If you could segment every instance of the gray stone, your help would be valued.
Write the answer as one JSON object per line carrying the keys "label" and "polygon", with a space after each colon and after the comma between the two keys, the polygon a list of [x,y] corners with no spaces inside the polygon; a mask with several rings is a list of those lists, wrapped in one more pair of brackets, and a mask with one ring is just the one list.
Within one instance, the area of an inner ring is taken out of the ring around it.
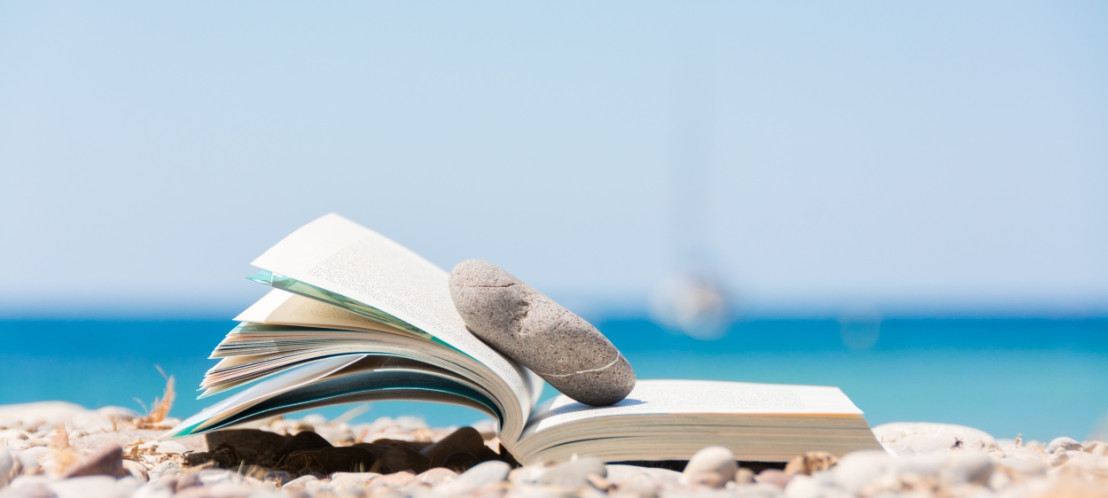
{"label": "gray stone", "polygon": [[1084,449],[1081,443],[1069,437],[1059,437],[1052,440],[1046,447],[1044,451],[1047,453],[1055,453],[1061,451],[1081,451]]}
{"label": "gray stone", "polygon": [[538,479],[537,483],[542,485],[553,486],[570,489],[577,489],[589,485],[588,478],[591,475],[606,477],[607,469],[603,462],[595,458],[585,457],[560,463],[551,468]]}
{"label": "gray stone", "polygon": [[710,446],[697,451],[690,459],[683,472],[680,481],[684,485],[698,485],[716,488],[721,488],[728,482],[733,480],[738,469],[734,454],[730,449],[720,446]]}
{"label": "gray stone", "polygon": [[629,363],[607,338],[586,321],[493,264],[478,260],[468,260],[457,265],[450,274],[449,285],[455,307],[471,331],[494,348],[532,370],[565,395],[582,403],[597,406],[609,405],[624,399],[635,386],[635,375]]}
{"label": "gray stone", "polygon": [[90,476],[106,476],[114,478],[126,475],[122,462],[123,451],[121,446],[117,444],[111,444],[100,448],[94,452],[87,455],[63,472],[63,477],[68,478]]}

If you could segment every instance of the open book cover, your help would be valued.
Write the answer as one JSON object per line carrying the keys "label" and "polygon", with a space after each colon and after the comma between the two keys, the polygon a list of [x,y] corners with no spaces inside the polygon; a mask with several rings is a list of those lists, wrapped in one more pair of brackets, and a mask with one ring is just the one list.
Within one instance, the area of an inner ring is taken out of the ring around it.
{"label": "open book cover", "polygon": [[274,288],[235,319],[240,322],[217,347],[211,356],[219,361],[202,380],[203,397],[237,388],[233,394],[184,421],[167,435],[175,437],[199,434],[251,420],[322,405],[377,400],[419,400],[464,405],[489,414],[499,422],[501,444],[520,462],[528,463],[588,454],[608,461],[685,460],[704,446],[719,445],[730,447],[738,459],[749,461],[786,461],[806,451],[820,450],[838,454],[854,450],[880,448],[861,412],[838,388],[828,387],[683,380],[639,380],[628,398],[610,407],[589,407],[561,395],[536,406],[544,382],[537,376],[489,347],[467,330],[450,297],[447,272],[387,238],[333,213],[297,230],[252,262],[261,271],[250,278]]}

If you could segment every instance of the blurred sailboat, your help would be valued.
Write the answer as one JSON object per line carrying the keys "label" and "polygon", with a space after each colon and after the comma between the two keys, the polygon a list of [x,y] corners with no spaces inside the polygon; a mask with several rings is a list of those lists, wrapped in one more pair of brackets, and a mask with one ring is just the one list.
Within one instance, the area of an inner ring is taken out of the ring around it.
{"label": "blurred sailboat", "polygon": [[650,308],[653,319],[664,326],[698,339],[708,340],[722,337],[731,321],[727,297],[720,285],[712,280],[692,273],[671,276],[664,280],[656,287],[651,299]]}
{"label": "blurred sailboat", "polygon": [[676,39],[673,93],[671,168],[671,241],[677,261],[677,271],[660,282],[653,291],[650,304],[652,319],[666,327],[699,339],[713,339],[721,337],[726,331],[732,319],[731,303],[720,278],[719,268],[709,256],[705,225],[709,220],[709,177],[712,164],[713,112],[712,58],[709,44],[701,39]]}

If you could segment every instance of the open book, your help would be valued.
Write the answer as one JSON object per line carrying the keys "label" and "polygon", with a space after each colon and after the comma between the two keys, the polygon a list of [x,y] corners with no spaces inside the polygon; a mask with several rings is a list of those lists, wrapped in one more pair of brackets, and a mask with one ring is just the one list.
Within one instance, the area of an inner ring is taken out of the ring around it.
{"label": "open book", "polygon": [[499,422],[501,443],[520,463],[564,459],[576,453],[592,455],[608,461],[685,460],[704,446],[725,445],[742,461],[785,461],[812,449],[839,454],[858,449],[880,448],[859,409],[837,388],[688,380],[640,380],[627,399],[609,407],[588,407],[562,395],[536,406],[543,383],[536,375],[495,351],[469,332],[450,300],[447,272],[389,239],[332,213],[316,220],[291,234],[252,263],[262,271],[250,278],[274,288],[235,319],[241,322],[218,346],[212,356],[221,361],[205,375],[203,396],[242,387],[238,392],[180,423],[169,436],[197,434],[276,414],[334,403],[379,400],[420,400],[460,404],[488,413]]}

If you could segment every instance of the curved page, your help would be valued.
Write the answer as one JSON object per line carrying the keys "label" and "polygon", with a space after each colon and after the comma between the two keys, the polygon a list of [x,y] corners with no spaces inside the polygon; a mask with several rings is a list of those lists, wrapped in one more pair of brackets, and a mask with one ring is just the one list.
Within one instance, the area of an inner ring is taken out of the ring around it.
{"label": "curved page", "polygon": [[368,229],[332,213],[314,221],[292,233],[253,262],[257,267],[369,306],[385,313],[472,357],[488,368],[490,374],[480,379],[506,405],[514,405],[505,415],[501,429],[504,439],[516,439],[539,391],[533,375],[497,353],[470,333],[454,308],[449,293],[447,273],[404,247]]}

